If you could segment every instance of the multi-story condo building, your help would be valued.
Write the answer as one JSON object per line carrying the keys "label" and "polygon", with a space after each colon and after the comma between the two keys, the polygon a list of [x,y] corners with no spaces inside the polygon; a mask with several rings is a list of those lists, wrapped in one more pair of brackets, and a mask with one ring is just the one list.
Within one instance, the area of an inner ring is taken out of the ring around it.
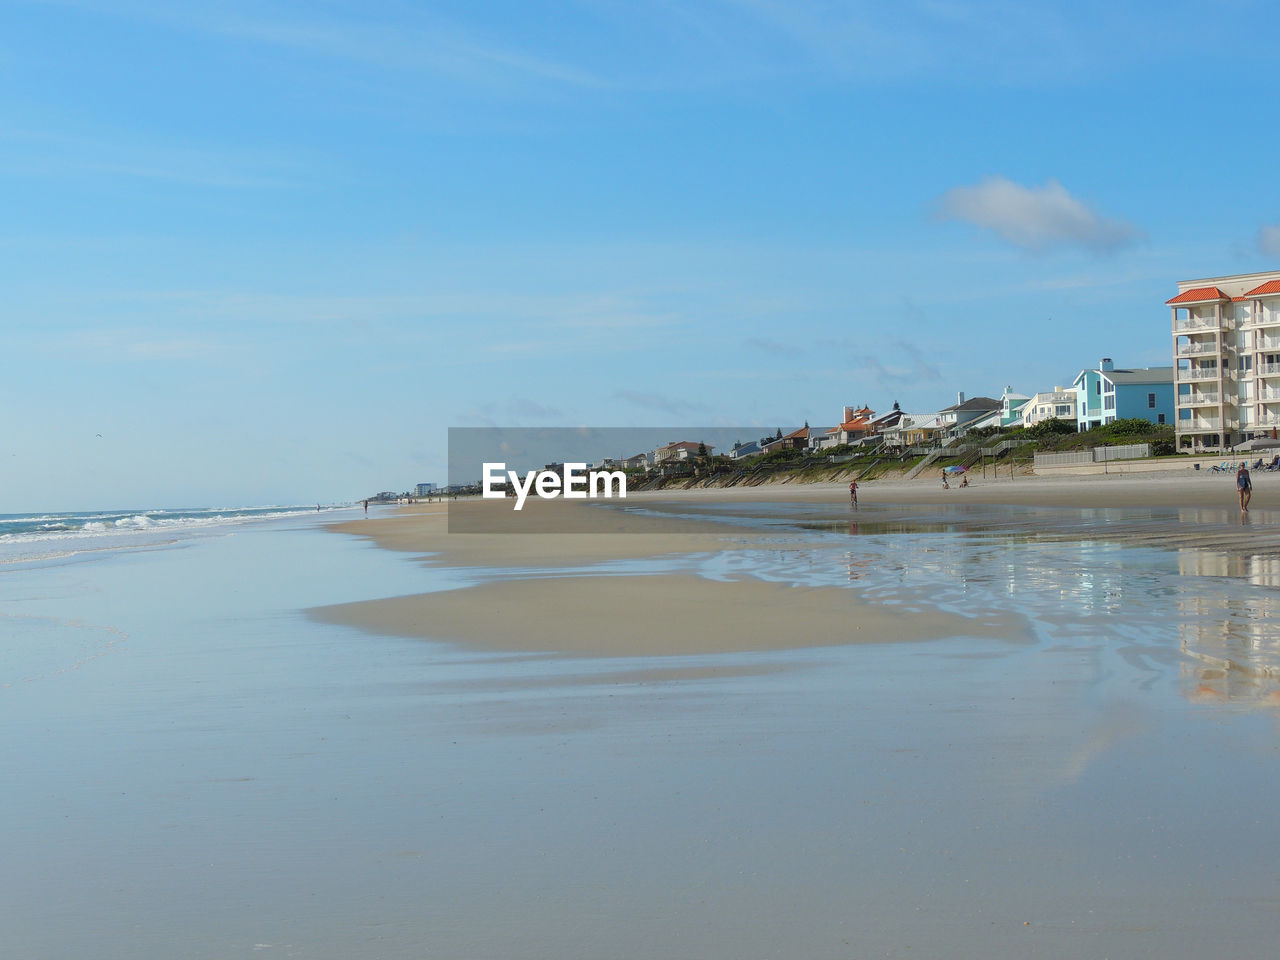
{"label": "multi-story condo building", "polygon": [[1257,437],[1274,437],[1280,425],[1280,271],[1178,282],[1179,294],[1168,301],[1172,314],[1177,416],[1175,422],[1178,448],[1189,450],[1220,450]]}

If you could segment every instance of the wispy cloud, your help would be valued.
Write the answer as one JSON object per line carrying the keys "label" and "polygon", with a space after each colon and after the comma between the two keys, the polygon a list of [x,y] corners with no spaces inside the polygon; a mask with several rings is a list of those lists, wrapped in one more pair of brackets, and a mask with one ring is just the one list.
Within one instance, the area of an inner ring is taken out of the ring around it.
{"label": "wispy cloud", "polygon": [[1012,245],[1029,251],[1042,252],[1065,247],[1080,247],[1099,253],[1110,253],[1137,240],[1142,235],[1136,228],[1125,222],[1104,217],[1070,194],[1058,181],[1051,179],[1038,187],[1028,187],[997,176],[986,178],[977,185],[952,188],[938,200],[938,216],[943,219],[963,221],[993,232]]}
{"label": "wispy cloud", "polygon": [[212,338],[166,335],[163,331],[138,327],[123,327],[105,330],[75,329],[51,338],[48,342],[58,344],[61,349],[69,349],[115,361],[180,361],[204,359],[227,355],[231,350],[228,344]]}
{"label": "wispy cloud", "polygon": [[570,63],[543,56],[493,38],[476,29],[408,5],[395,7],[398,16],[364,4],[347,6],[344,16],[343,4],[221,3],[207,8],[194,4],[153,3],[146,0],[45,0],[50,3],[166,27],[306,53],[376,68],[428,73],[471,84],[512,86],[533,80],[576,87],[604,85],[601,78]]}
{"label": "wispy cloud", "polygon": [[564,411],[559,408],[541,403],[537,401],[522,397],[513,397],[507,404],[508,415],[514,420],[519,421],[526,418],[543,419],[556,419],[564,416]]}
{"label": "wispy cloud", "polygon": [[799,356],[802,352],[794,345],[767,338],[757,337],[752,337],[744,340],[744,345],[772,356],[783,356],[792,357]]}
{"label": "wispy cloud", "polygon": [[643,408],[657,411],[675,416],[684,416],[702,413],[708,409],[705,404],[686,401],[664,395],[626,390],[614,392],[613,397]]}
{"label": "wispy cloud", "polygon": [[310,178],[303,165],[263,151],[234,150],[177,144],[127,131],[108,129],[68,134],[47,130],[34,130],[10,125],[0,128],[0,144],[6,148],[2,169],[9,173],[30,177],[54,177],[70,173],[86,173],[145,180],[162,181],[189,186],[233,189],[274,189],[303,187]]}

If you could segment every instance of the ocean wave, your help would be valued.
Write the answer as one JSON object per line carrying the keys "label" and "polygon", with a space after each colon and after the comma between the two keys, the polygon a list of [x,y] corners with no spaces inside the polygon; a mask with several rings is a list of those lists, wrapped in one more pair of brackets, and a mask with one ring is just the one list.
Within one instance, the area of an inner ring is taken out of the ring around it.
{"label": "ocean wave", "polygon": [[225,526],[308,515],[317,512],[311,507],[254,507],[250,508],[200,508],[29,515],[0,517],[0,545],[88,539],[109,536],[130,536],[144,534],[206,531]]}

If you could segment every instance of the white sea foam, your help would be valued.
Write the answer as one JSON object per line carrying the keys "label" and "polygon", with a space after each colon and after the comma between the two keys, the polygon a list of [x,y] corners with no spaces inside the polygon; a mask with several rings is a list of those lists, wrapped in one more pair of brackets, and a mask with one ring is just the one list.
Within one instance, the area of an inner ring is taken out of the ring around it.
{"label": "white sea foam", "polygon": [[213,533],[221,529],[248,523],[309,516],[317,511],[302,507],[256,507],[252,508],[211,508],[161,509],[141,511],[93,512],[0,517],[0,563],[26,562],[64,558],[86,552],[158,545],[185,537]]}

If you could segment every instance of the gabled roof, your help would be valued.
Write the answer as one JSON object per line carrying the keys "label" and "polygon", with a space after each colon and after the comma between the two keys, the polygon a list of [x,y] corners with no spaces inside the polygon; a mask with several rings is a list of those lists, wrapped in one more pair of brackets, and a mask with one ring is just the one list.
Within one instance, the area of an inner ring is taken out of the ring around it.
{"label": "gabled roof", "polygon": [[1101,371],[1102,376],[1106,377],[1116,384],[1134,384],[1172,382],[1173,378],[1173,366],[1138,369],[1114,369],[1110,371]]}
{"label": "gabled roof", "polygon": [[899,429],[905,430],[929,427],[934,427],[941,428],[941,420],[938,414],[928,413],[930,414],[903,414],[901,421],[898,425]]}
{"label": "gabled roof", "polygon": [[1211,302],[1232,299],[1215,286],[1209,286],[1190,289],[1165,302],[1169,305]]}
{"label": "gabled roof", "polygon": [[993,409],[999,409],[1002,405],[1000,401],[987,397],[972,397],[962,403],[945,408],[941,412],[981,412]]}
{"label": "gabled roof", "polygon": [[1241,299],[1245,299],[1257,296],[1280,295],[1280,280],[1272,280],[1262,284],[1255,288],[1246,292]]}

